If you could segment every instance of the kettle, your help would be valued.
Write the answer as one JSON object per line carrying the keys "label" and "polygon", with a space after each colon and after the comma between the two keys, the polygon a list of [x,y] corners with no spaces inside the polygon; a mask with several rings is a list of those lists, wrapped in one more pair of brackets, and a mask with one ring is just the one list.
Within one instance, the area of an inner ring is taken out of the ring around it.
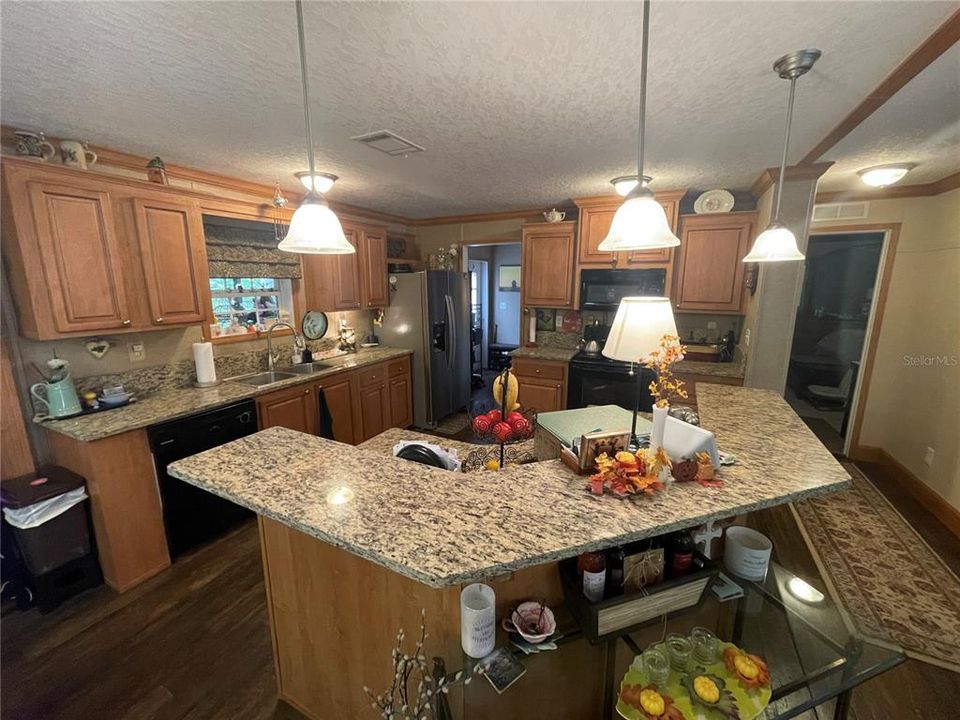
{"label": "kettle", "polygon": [[[69,371],[59,379],[55,381],[42,382],[34,384],[30,388],[31,395],[47,408],[47,414],[51,417],[58,418],[67,417],[79,414],[82,410],[78,396],[74,387],[71,375]],[[43,388],[43,394],[40,394],[39,390]]]}
{"label": "kettle", "polygon": [[583,352],[587,354],[593,354],[591,355],[599,354],[600,350],[600,346],[597,340],[591,339],[585,343],[583,348]]}

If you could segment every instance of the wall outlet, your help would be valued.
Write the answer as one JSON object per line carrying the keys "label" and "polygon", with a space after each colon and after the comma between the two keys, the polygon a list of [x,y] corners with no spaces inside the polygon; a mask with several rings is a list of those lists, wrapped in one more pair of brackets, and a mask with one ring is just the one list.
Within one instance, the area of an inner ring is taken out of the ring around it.
{"label": "wall outlet", "polygon": [[743,331],[743,341],[745,346],[748,347],[750,346],[751,333],[749,327]]}
{"label": "wall outlet", "polygon": [[931,466],[933,462],[935,454],[935,450],[931,447],[927,447],[923,457],[923,463],[928,466]]}
{"label": "wall outlet", "polygon": [[712,330],[718,329],[717,328],[717,322],[713,321],[708,321],[707,324],[707,329]]}
{"label": "wall outlet", "polygon": [[146,360],[146,350],[143,342],[128,343],[128,358],[131,363],[142,362]]}

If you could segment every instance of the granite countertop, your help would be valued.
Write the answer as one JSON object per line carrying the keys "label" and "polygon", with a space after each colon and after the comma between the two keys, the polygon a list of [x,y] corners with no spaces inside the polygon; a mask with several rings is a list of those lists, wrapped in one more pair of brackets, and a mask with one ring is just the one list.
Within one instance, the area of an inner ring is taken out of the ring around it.
{"label": "granite countertop", "polygon": [[359,350],[355,353],[316,360],[331,366],[316,373],[296,376],[265,387],[256,387],[227,380],[213,388],[184,388],[160,392],[141,398],[127,406],[62,420],[50,420],[39,423],[45,428],[78,440],[88,442],[167,421],[272,392],[288,387],[314,381],[351,368],[366,366],[410,354],[409,350],[384,347]]}
{"label": "granite countertop", "polygon": [[521,347],[511,352],[511,357],[519,358],[536,359],[550,361],[568,362],[579,352],[579,348],[570,348],[543,346],[535,347]]}
{"label": "granite countertop", "polygon": [[610,547],[717,519],[847,488],[850,476],[781,398],[771,391],[704,384],[697,387],[704,427],[715,428],[721,448],[736,455],[740,464],[722,469],[723,488],[707,488],[695,483],[673,484],[667,491],[634,500],[589,495],[583,488],[584,482],[556,459],[501,470],[461,475],[393,458],[386,451],[401,435],[372,439],[360,449],[281,428],[271,428],[169,465],[172,475],[432,587],[446,587]]}
{"label": "granite countertop", "polygon": [[742,378],[745,376],[745,364],[744,360],[731,362],[716,362],[694,361],[683,360],[675,363],[673,370],[677,373],[686,373],[702,375],[709,375],[717,377]]}

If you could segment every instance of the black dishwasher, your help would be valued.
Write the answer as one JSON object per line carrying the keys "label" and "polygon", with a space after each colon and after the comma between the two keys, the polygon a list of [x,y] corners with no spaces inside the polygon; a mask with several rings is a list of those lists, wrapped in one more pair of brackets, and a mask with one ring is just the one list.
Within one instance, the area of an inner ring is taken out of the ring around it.
{"label": "black dishwasher", "polygon": [[254,515],[251,511],[171,476],[166,471],[167,464],[218,446],[253,433],[257,431],[257,414],[255,401],[249,400],[153,426],[148,431],[157,474],[170,555],[175,558],[191,549],[223,535],[242,521]]}

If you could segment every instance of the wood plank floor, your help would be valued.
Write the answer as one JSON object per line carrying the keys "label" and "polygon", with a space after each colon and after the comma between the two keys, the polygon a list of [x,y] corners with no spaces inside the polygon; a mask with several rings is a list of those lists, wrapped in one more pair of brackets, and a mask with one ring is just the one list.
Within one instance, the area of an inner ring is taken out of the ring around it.
{"label": "wood plank floor", "polygon": [[[256,526],[251,523],[225,538],[182,559],[169,570],[132,591],[118,596],[105,586],[70,600],[52,615],[13,612],[3,617],[0,653],[3,692],[0,716],[4,720],[102,720],[299,720],[302,716],[277,701]],[[943,720],[958,717],[954,696],[960,675],[916,661],[910,661],[860,687],[855,694],[851,716],[861,720],[902,719]],[[955,571],[960,567],[960,542],[920,505],[901,492],[895,481],[878,466],[864,465],[863,469]],[[822,580],[787,508],[776,508],[753,515],[752,523],[773,539],[777,560],[822,589]]]}

